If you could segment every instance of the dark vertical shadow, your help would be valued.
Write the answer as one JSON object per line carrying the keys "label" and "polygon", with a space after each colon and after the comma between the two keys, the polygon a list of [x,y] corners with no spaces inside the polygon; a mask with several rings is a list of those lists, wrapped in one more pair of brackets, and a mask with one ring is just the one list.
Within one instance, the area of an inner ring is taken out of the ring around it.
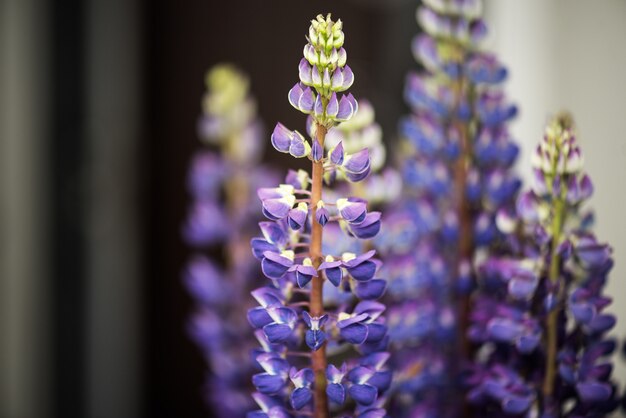
{"label": "dark vertical shadow", "polygon": [[51,8],[53,49],[52,54],[52,128],[50,145],[52,197],[50,204],[52,226],[51,245],[53,288],[54,359],[53,386],[55,403],[54,416],[65,418],[84,418],[84,291],[84,207],[81,192],[83,176],[84,100],[84,23],[83,3],[79,0],[57,0]]}

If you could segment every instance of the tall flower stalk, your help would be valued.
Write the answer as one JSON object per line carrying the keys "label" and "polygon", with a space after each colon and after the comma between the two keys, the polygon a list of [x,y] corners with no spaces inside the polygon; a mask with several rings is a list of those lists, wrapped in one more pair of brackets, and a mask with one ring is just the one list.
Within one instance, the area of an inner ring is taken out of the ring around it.
{"label": "tall flower stalk", "polygon": [[389,314],[396,369],[395,392],[396,417],[426,414],[430,416],[460,416],[464,408],[459,376],[472,359],[473,345],[467,337],[472,298],[476,280],[475,260],[485,253],[497,251],[501,235],[495,226],[498,211],[512,209],[521,182],[510,172],[519,150],[508,135],[507,122],[516,115],[516,108],[507,102],[499,86],[506,79],[507,71],[494,56],[481,50],[479,46],[487,31],[481,16],[481,0],[425,0],[417,11],[417,19],[424,32],[415,38],[412,45],[414,55],[424,70],[407,76],[405,98],[413,113],[400,121],[400,129],[404,140],[401,144],[405,196],[389,219],[383,245],[388,245],[386,262],[390,284],[390,296],[396,301]]}
{"label": "tall flower stalk", "polygon": [[259,218],[260,212],[251,210],[256,188],[270,184],[275,180],[266,168],[258,165],[263,146],[262,137],[263,131],[261,123],[256,114],[256,105],[249,93],[249,81],[241,71],[228,64],[220,64],[211,69],[206,76],[206,92],[202,101],[203,114],[198,123],[198,133],[204,145],[192,158],[188,176],[188,189],[192,199],[188,216],[183,228],[183,236],[187,244],[195,250],[184,271],[184,282],[195,303],[195,312],[189,323],[189,333],[202,350],[210,369],[204,391],[207,405],[213,413],[220,417],[243,417],[250,408],[247,383],[252,373],[247,353],[254,343],[254,338],[237,331],[246,327],[246,316],[240,307],[246,303],[251,284],[248,279],[258,268],[248,250],[248,241],[257,228],[254,220]]}
{"label": "tall flower stalk", "polygon": [[612,364],[607,360],[618,344],[605,336],[615,323],[614,316],[602,312],[612,301],[602,294],[612,263],[610,247],[597,241],[591,230],[593,216],[582,208],[593,192],[591,180],[582,170],[582,156],[569,115],[560,115],[549,124],[533,158],[535,178],[533,189],[520,195],[515,216],[503,215],[500,224],[502,230],[508,233],[509,252],[494,256],[483,262],[483,297],[473,316],[472,333],[487,352],[476,365],[470,399],[476,406],[477,417],[486,413],[529,414],[542,417],[604,417],[618,407],[619,400],[615,385],[610,379]]}
{"label": "tall flower stalk", "polygon": [[[263,236],[251,241],[253,253],[261,262],[263,273],[272,283],[251,292],[260,305],[247,313],[261,347],[252,354],[261,372],[252,377],[257,392],[252,395],[261,409],[250,413],[249,417],[309,415],[318,418],[329,417],[332,412],[345,414],[352,410],[353,416],[382,417],[386,413],[380,406],[392,376],[386,369],[386,327],[382,315],[385,306],[375,301],[385,291],[385,280],[375,278],[380,265],[373,250],[359,255],[347,252],[340,255],[325,253],[324,230],[336,222],[349,237],[366,240],[376,235],[380,228],[380,212],[368,212],[365,200],[342,196],[331,202],[326,189],[341,177],[356,183],[369,175],[371,166],[368,149],[348,154],[340,143],[325,151],[326,136],[330,129],[353,116],[359,106],[351,94],[338,95],[352,85],[354,76],[347,62],[342,23],[320,15],[312,20],[299,69],[300,80],[288,93],[289,102],[297,109],[310,116],[309,129],[311,143],[301,134],[278,123],[270,140],[277,151],[312,160],[311,174],[303,170],[289,172],[284,183],[277,187],[258,189],[265,216],[271,221],[259,223]],[[360,353],[362,357],[354,357],[349,353]]]}

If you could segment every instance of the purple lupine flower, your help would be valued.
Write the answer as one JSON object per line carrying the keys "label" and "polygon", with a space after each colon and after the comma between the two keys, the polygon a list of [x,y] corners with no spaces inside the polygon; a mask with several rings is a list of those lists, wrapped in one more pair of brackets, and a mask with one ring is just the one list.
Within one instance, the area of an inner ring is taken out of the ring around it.
{"label": "purple lupine flower", "polygon": [[[503,317],[487,326],[492,317],[488,316],[480,326],[469,327],[470,302],[482,293],[484,281],[511,284],[511,292],[522,303],[535,284],[536,277],[520,269],[514,278],[482,279],[480,261],[507,255],[508,248],[503,247],[504,233],[497,228],[498,213],[512,213],[521,182],[510,172],[519,150],[508,134],[506,123],[518,113],[516,107],[508,103],[500,89],[507,72],[494,55],[481,51],[478,43],[484,38],[486,29],[481,17],[481,0],[425,0],[417,12],[417,20],[425,32],[415,37],[411,51],[426,71],[408,74],[404,96],[413,113],[401,119],[399,126],[403,141],[401,161],[405,192],[384,225],[394,233],[384,231],[377,247],[384,261],[383,272],[389,279],[389,329],[396,378],[393,417],[425,416],[458,417],[464,409],[463,372],[472,360],[468,329],[480,334],[481,342],[498,338],[497,344],[531,350],[539,332],[535,323],[526,316]],[[508,297],[506,289],[497,296]]]}
{"label": "purple lupine flower", "polygon": [[[367,370],[368,375],[358,383],[372,388],[367,399],[372,409],[367,411],[358,406],[354,416],[379,416],[383,412],[384,394],[389,388],[389,371],[383,367],[386,358],[376,363],[373,356],[387,348],[386,325],[382,316],[385,306],[372,300],[381,297],[386,287],[385,281],[377,277],[381,264],[372,250],[363,254],[336,250],[326,244],[340,242],[331,234],[342,233],[348,238],[373,238],[381,228],[381,212],[368,212],[366,200],[342,195],[339,189],[334,193],[331,188],[338,180],[361,181],[372,171],[368,148],[347,153],[340,142],[329,149],[325,146],[326,134],[358,112],[358,105],[351,93],[343,94],[353,83],[354,75],[346,63],[346,52],[342,47],[344,39],[341,21],[332,21],[330,17],[319,16],[312,21],[304,56],[298,67],[299,81],[288,93],[291,105],[309,116],[307,127],[308,139],[278,123],[270,140],[278,151],[311,160],[313,169],[310,175],[303,170],[289,172],[284,183],[276,187],[259,189],[257,194],[262,203],[263,213],[270,221],[259,223],[263,236],[251,240],[252,253],[260,260],[263,273],[272,283],[251,293],[260,306],[248,310],[248,320],[256,330],[263,348],[253,350],[254,360],[263,371],[252,378],[259,394],[254,395],[262,410],[250,413],[248,417],[281,416],[292,408],[302,414],[317,417],[327,416],[332,403],[339,413],[347,413],[352,404],[345,402],[348,394],[358,403],[362,398],[344,377],[358,369]],[[340,370],[328,362],[341,354],[350,345],[367,357],[347,360]]]}
{"label": "purple lupine flower", "polygon": [[[569,115],[562,115],[550,123],[532,161],[536,171],[534,188],[520,195],[517,204],[518,222],[506,231],[509,254],[507,258],[494,258],[486,260],[479,269],[483,278],[482,295],[472,314],[471,337],[485,346],[496,343],[496,348],[481,366],[484,374],[499,373],[501,377],[487,386],[491,378],[470,378],[471,401],[482,411],[495,401],[503,412],[519,414],[531,411],[543,417],[570,416],[582,417],[605,416],[618,407],[619,402],[611,376],[612,364],[604,358],[614,351],[616,344],[605,336],[615,324],[615,316],[602,312],[612,301],[601,293],[612,265],[610,246],[598,242],[590,230],[587,218],[579,214],[581,203],[590,196],[591,182],[582,171],[582,158]],[[508,383],[501,384],[505,369]],[[505,291],[508,299],[497,298]],[[534,408],[530,398],[539,400]]]}
{"label": "purple lupine flower", "polygon": [[[254,345],[254,335],[233,332],[245,325],[246,295],[252,284],[244,279],[256,271],[251,254],[245,248],[260,213],[251,211],[254,189],[271,185],[274,176],[266,169],[257,165],[262,149],[262,125],[256,116],[256,106],[249,94],[249,82],[243,74],[230,65],[218,65],[207,74],[207,91],[203,99],[203,113],[198,124],[198,135],[207,146],[192,158],[186,186],[192,198],[188,217],[183,226],[183,238],[194,251],[183,273],[184,283],[197,305],[188,325],[189,334],[202,351],[211,371],[207,374],[206,395],[207,408],[218,417],[243,418],[252,407],[249,395],[249,383],[253,370],[247,351]],[[275,227],[265,224],[262,228],[264,237],[255,242],[255,256],[260,257],[267,251],[281,252],[285,247],[288,236],[281,227]],[[283,305],[283,295],[262,289],[256,296],[265,308]],[[274,322],[265,309],[249,313],[248,319],[259,328]],[[209,256],[218,247],[229,248],[224,261]],[[263,335],[265,344],[271,345]],[[226,196],[224,203],[220,196]]]}
{"label": "purple lupine flower", "polygon": [[289,374],[291,380],[295,387],[290,396],[291,405],[295,410],[300,410],[312,400],[313,396],[311,389],[311,385],[313,384],[314,374],[310,368],[305,368],[298,371],[292,367]]}

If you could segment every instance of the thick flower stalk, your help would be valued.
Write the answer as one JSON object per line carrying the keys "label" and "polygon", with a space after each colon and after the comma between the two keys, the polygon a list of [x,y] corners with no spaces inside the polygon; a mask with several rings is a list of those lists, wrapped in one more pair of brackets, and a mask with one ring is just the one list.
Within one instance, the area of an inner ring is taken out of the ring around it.
{"label": "thick flower stalk", "polygon": [[414,55],[424,69],[407,77],[405,97],[413,113],[400,121],[400,129],[404,140],[400,148],[406,194],[395,211],[389,215],[379,245],[386,250],[386,274],[390,282],[389,296],[395,301],[388,316],[396,373],[394,389],[395,416],[460,416],[464,408],[459,375],[472,358],[473,346],[467,337],[470,304],[476,281],[476,260],[482,254],[498,251],[501,234],[496,227],[496,214],[501,210],[511,210],[521,181],[510,172],[519,150],[508,134],[507,122],[516,115],[516,108],[507,102],[499,86],[505,80],[507,72],[494,56],[481,50],[479,45],[487,31],[481,17],[481,0],[425,0],[417,11],[417,19],[424,32],[415,38],[412,45]]}
{"label": "thick flower stalk", "polygon": [[[243,417],[252,406],[248,394],[248,384],[252,371],[247,361],[249,349],[254,345],[254,338],[237,331],[246,328],[246,316],[240,307],[246,303],[252,285],[248,279],[258,268],[248,250],[248,241],[257,228],[254,220],[260,217],[251,210],[255,188],[271,184],[274,178],[267,170],[258,166],[262,145],[262,125],[256,114],[256,104],[250,96],[248,79],[238,70],[229,65],[220,64],[207,73],[206,82],[207,90],[202,101],[203,113],[198,125],[199,135],[205,145],[192,159],[188,177],[188,189],[192,199],[188,216],[182,230],[186,243],[194,249],[184,273],[185,285],[196,303],[195,312],[189,324],[190,335],[202,350],[210,368],[205,390],[207,405],[217,417]],[[223,255],[217,252],[223,248]]]}
{"label": "thick flower stalk", "polygon": [[[312,21],[299,70],[300,80],[288,93],[289,102],[297,109],[311,116],[310,142],[300,133],[278,123],[270,139],[277,151],[312,160],[312,171],[289,171],[284,183],[272,188],[260,188],[258,192],[267,221],[259,224],[263,236],[251,240],[252,252],[261,262],[263,274],[272,282],[252,292],[259,306],[248,311],[248,318],[261,345],[252,355],[260,372],[252,377],[257,391],[253,396],[261,409],[250,413],[249,417],[313,416],[317,418],[329,417],[332,411],[340,416],[384,417],[384,394],[390,385],[391,375],[384,365],[388,358],[385,320],[382,316],[385,306],[376,301],[385,292],[385,281],[376,277],[381,264],[373,252],[336,254],[325,251],[324,231],[337,223],[348,237],[362,239],[374,238],[380,228],[380,212],[368,212],[364,199],[349,197],[329,198],[328,187],[341,177],[355,183],[365,179],[371,170],[369,151],[365,149],[352,153],[346,151],[341,141],[327,151],[325,144],[327,131],[354,115],[359,106],[352,95],[343,93],[353,84],[354,76],[347,62],[342,23],[320,15]],[[357,352],[362,356],[356,358],[349,354]]]}
{"label": "thick flower stalk", "polygon": [[[611,250],[607,245],[599,243],[591,231],[592,216],[582,208],[593,192],[591,180],[582,170],[582,157],[569,116],[563,115],[551,122],[533,157],[535,180],[533,189],[521,195],[517,205],[517,218],[502,214],[501,229],[508,232],[509,254],[491,257],[483,263],[486,292],[480,309],[474,312],[472,330],[474,337],[490,350],[476,370],[478,374],[488,373],[490,377],[479,379],[477,374],[473,376],[474,385],[469,397],[482,413],[529,414],[542,417],[604,417],[617,407],[619,402],[615,386],[610,379],[612,365],[608,358],[616,348],[617,342],[606,338],[606,334],[615,324],[615,317],[603,312],[612,300],[602,294],[608,273],[612,269]],[[497,370],[504,374],[499,377],[492,374]]]}

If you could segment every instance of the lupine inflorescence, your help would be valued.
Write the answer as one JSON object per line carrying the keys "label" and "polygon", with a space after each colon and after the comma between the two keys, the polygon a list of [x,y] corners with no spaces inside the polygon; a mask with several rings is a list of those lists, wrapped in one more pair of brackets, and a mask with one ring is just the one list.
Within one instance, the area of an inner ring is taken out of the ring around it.
{"label": "lupine inflorescence", "polygon": [[387,228],[379,241],[380,249],[386,252],[386,274],[390,282],[389,328],[393,345],[395,416],[459,416],[463,408],[458,377],[471,357],[471,347],[465,337],[470,298],[476,278],[473,262],[479,254],[496,250],[500,233],[496,227],[496,213],[512,209],[520,181],[509,171],[519,151],[507,133],[506,122],[516,114],[516,108],[508,104],[498,86],[505,78],[507,73],[494,56],[477,48],[487,31],[480,15],[480,0],[445,1],[427,0],[417,11],[417,20],[425,32],[414,39],[411,50],[424,68],[422,72],[408,74],[404,96],[413,113],[400,121],[400,129],[404,140],[401,146],[405,194],[387,221]]}
{"label": "lupine inflorescence", "polygon": [[594,190],[589,178],[582,170],[582,155],[577,143],[570,115],[561,115],[551,122],[533,157],[534,187],[519,197],[515,217],[503,213],[499,228],[507,234],[508,252],[486,258],[481,266],[484,289],[472,315],[471,337],[482,345],[483,355],[470,378],[472,386],[469,396],[479,415],[502,413],[513,414],[531,413],[544,418],[559,417],[598,417],[606,415],[619,405],[615,386],[610,380],[612,365],[607,358],[616,348],[617,342],[606,338],[606,334],[615,324],[615,316],[602,312],[612,300],[601,293],[613,264],[609,246],[598,242],[591,231],[592,215],[582,208]]}
{"label": "lupine inflorescence", "polygon": [[[247,360],[249,349],[254,345],[254,337],[236,331],[246,327],[245,305],[251,285],[249,278],[258,268],[248,249],[248,243],[256,227],[254,220],[258,218],[250,209],[256,188],[271,184],[274,178],[267,169],[258,166],[262,142],[262,125],[256,114],[256,104],[249,94],[249,81],[238,69],[222,63],[209,71],[206,78],[207,91],[203,99],[203,114],[198,123],[199,137],[209,146],[196,153],[191,162],[188,177],[188,190],[193,199],[183,230],[185,240],[194,250],[183,275],[186,287],[196,302],[196,310],[189,324],[189,332],[201,349],[210,367],[204,392],[208,407],[220,417],[243,417],[252,406],[249,400],[247,383],[253,369]],[[216,253],[221,246],[224,250],[223,255]]]}
{"label": "lupine inflorescence", "polygon": [[248,417],[316,416],[327,417],[332,413],[363,417],[383,417],[386,413],[380,406],[392,377],[385,365],[388,358],[385,320],[382,316],[386,306],[376,301],[385,291],[385,281],[376,277],[381,264],[374,252],[333,254],[324,252],[323,231],[337,223],[347,236],[359,239],[373,238],[380,229],[380,213],[367,211],[367,201],[353,197],[338,197],[331,202],[326,188],[339,179],[357,182],[366,178],[371,169],[369,150],[348,152],[340,141],[330,149],[324,148],[327,132],[341,122],[349,120],[357,111],[358,105],[353,95],[343,93],[353,84],[354,76],[347,63],[342,22],[321,15],[312,20],[299,69],[300,81],[289,91],[288,98],[292,106],[309,116],[308,131],[312,141],[278,123],[271,137],[271,143],[278,151],[313,161],[311,174],[303,170],[289,172],[283,184],[258,190],[263,213],[269,220],[259,224],[263,236],[251,240],[253,253],[261,262],[263,274],[272,282],[252,292],[259,306],[248,311],[248,318],[261,345],[252,355],[260,372],[252,377],[257,391],[253,396],[260,408]]}

